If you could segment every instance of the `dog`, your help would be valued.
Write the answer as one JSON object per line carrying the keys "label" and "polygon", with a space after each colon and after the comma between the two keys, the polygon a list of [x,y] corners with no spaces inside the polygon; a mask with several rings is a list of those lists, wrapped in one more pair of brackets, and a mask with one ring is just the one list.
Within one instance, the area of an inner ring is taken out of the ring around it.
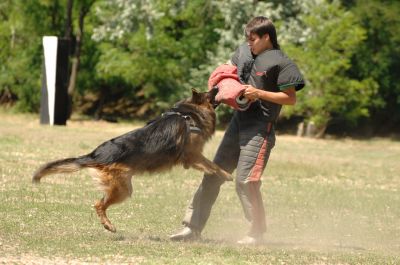
{"label": "dog", "polygon": [[107,216],[106,211],[109,206],[123,201],[132,194],[132,188],[131,179],[133,175],[148,172],[157,172],[171,169],[174,165],[182,165],[185,169],[192,168],[202,171],[207,174],[222,178],[228,181],[232,180],[232,176],[202,155],[203,147],[215,132],[216,119],[215,108],[218,104],[215,100],[216,90],[200,93],[192,88],[192,96],[177,103],[171,109],[141,128],[134,130],[105,142],[100,145],[90,153],[79,157],[62,159],[47,163],[35,172],[32,179],[33,183],[39,183],[42,177],[52,174],[61,173],[71,173],[86,168],[90,169],[93,177],[99,182],[101,188],[104,192],[104,197],[95,203],[94,207],[102,225],[111,232],[116,232],[116,229]]}

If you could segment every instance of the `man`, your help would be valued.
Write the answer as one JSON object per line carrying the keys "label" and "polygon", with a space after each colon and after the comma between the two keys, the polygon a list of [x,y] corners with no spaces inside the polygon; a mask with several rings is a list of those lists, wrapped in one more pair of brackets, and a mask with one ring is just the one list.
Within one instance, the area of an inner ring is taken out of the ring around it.
{"label": "man", "polygon": [[[241,83],[245,85],[244,96],[252,102],[249,108],[244,111],[235,111],[227,130],[214,158],[214,162],[231,174],[236,168],[237,172],[236,181],[236,190],[243,208],[246,219],[250,222],[250,228],[247,236],[237,242],[241,244],[257,244],[262,242],[266,227],[264,207],[260,190],[261,184],[261,176],[267,163],[271,150],[275,143],[274,125],[278,117],[282,105],[294,105],[296,101],[296,91],[304,88],[304,80],[297,67],[280,49],[275,28],[272,22],[265,17],[255,17],[246,25],[245,32],[247,42],[239,46],[231,59],[231,63],[237,67],[238,77]],[[183,221],[184,227],[177,233],[171,236],[170,240],[189,240],[198,239],[207,221],[214,203],[219,193],[223,180],[213,176],[205,175],[188,208]]]}

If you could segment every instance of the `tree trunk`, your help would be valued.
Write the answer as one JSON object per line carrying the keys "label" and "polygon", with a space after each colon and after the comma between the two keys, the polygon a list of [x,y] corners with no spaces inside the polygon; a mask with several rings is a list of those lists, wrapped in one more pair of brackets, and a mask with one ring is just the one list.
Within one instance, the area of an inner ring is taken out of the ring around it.
{"label": "tree trunk", "polygon": [[300,122],[297,126],[297,134],[296,132],[297,137],[303,137],[305,133],[304,124],[305,126],[304,122]]}
{"label": "tree trunk", "polygon": [[67,0],[66,20],[65,25],[65,29],[64,38],[70,40],[71,42],[72,38],[73,27],[72,22],[72,16],[73,0]]}
{"label": "tree trunk", "polygon": [[328,124],[327,124],[320,126],[316,126],[314,122],[311,121],[306,123],[302,122],[299,124],[298,125],[297,132],[297,136],[301,137],[303,136],[311,138],[323,138],[325,134]]}
{"label": "tree trunk", "polygon": [[307,137],[314,137],[316,133],[316,128],[314,122],[310,121],[307,123],[305,135]]}
{"label": "tree trunk", "polygon": [[75,49],[74,54],[72,60],[72,65],[68,89],[68,96],[72,96],[75,89],[76,79],[79,67],[80,61],[80,57],[82,41],[83,30],[84,20],[85,15],[86,15],[81,8],[79,16],[79,20],[78,29],[75,39]]}
{"label": "tree trunk", "polygon": [[75,89],[77,77],[79,69],[81,52],[82,43],[84,30],[84,20],[95,0],[91,0],[86,6],[85,3],[81,3],[80,11],[79,13],[78,28],[75,39],[75,45],[74,54],[72,60],[71,74],[70,75],[68,89],[68,94],[70,99],[69,116],[71,115],[72,111],[72,97]]}
{"label": "tree trunk", "polygon": [[315,136],[315,138],[320,139],[324,137],[326,129],[327,129],[327,124],[326,124],[322,126],[317,129]]}
{"label": "tree trunk", "polygon": [[108,96],[108,88],[105,86],[101,86],[100,89],[100,94],[99,99],[94,115],[95,120],[99,120],[102,118],[104,103],[105,105],[105,101]]}

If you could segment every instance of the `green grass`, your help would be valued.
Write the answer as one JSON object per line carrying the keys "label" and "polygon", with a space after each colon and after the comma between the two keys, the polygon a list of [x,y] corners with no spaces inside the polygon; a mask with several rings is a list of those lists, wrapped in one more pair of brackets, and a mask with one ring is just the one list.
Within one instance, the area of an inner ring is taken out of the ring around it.
{"label": "green grass", "polygon": [[[40,126],[36,116],[0,113],[0,263],[60,263],[75,262],[153,264],[400,264],[400,142],[383,139],[359,141],[349,139],[337,140],[315,140],[279,135],[267,169],[264,173],[262,190],[266,207],[268,231],[265,244],[257,247],[241,247],[235,244],[236,240],[243,236],[248,228],[232,183],[224,184],[200,242],[188,243],[170,242],[167,237],[179,227],[185,208],[201,180],[202,174],[198,171],[176,168],[163,174],[135,176],[133,180],[134,192],[132,198],[110,209],[108,215],[118,230],[115,235],[104,230],[91,206],[101,195],[86,171],[68,175],[55,175],[44,178],[41,185],[31,185],[31,175],[38,166],[51,160],[87,153],[104,141],[132,129],[134,125],[73,120],[65,127]],[[205,148],[205,155],[211,159],[223,134],[219,132]]]}

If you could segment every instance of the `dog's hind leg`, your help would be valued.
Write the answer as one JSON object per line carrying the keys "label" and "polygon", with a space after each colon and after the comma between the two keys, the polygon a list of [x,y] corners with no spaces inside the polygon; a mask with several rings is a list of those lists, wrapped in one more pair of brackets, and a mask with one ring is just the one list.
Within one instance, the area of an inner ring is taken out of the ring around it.
{"label": "dog's hind leg", "polygon": [[106,229],[112,232],[117,232],[114,226],[108,218],[106,212],[107,208],[112,205],[123,201],[132,194],[132,190],[131,175],[125,174],[102,176],[100,180],[105,193],[104,197],[101,200],[97,201],[94,207],[99,218],[105,229]]}

